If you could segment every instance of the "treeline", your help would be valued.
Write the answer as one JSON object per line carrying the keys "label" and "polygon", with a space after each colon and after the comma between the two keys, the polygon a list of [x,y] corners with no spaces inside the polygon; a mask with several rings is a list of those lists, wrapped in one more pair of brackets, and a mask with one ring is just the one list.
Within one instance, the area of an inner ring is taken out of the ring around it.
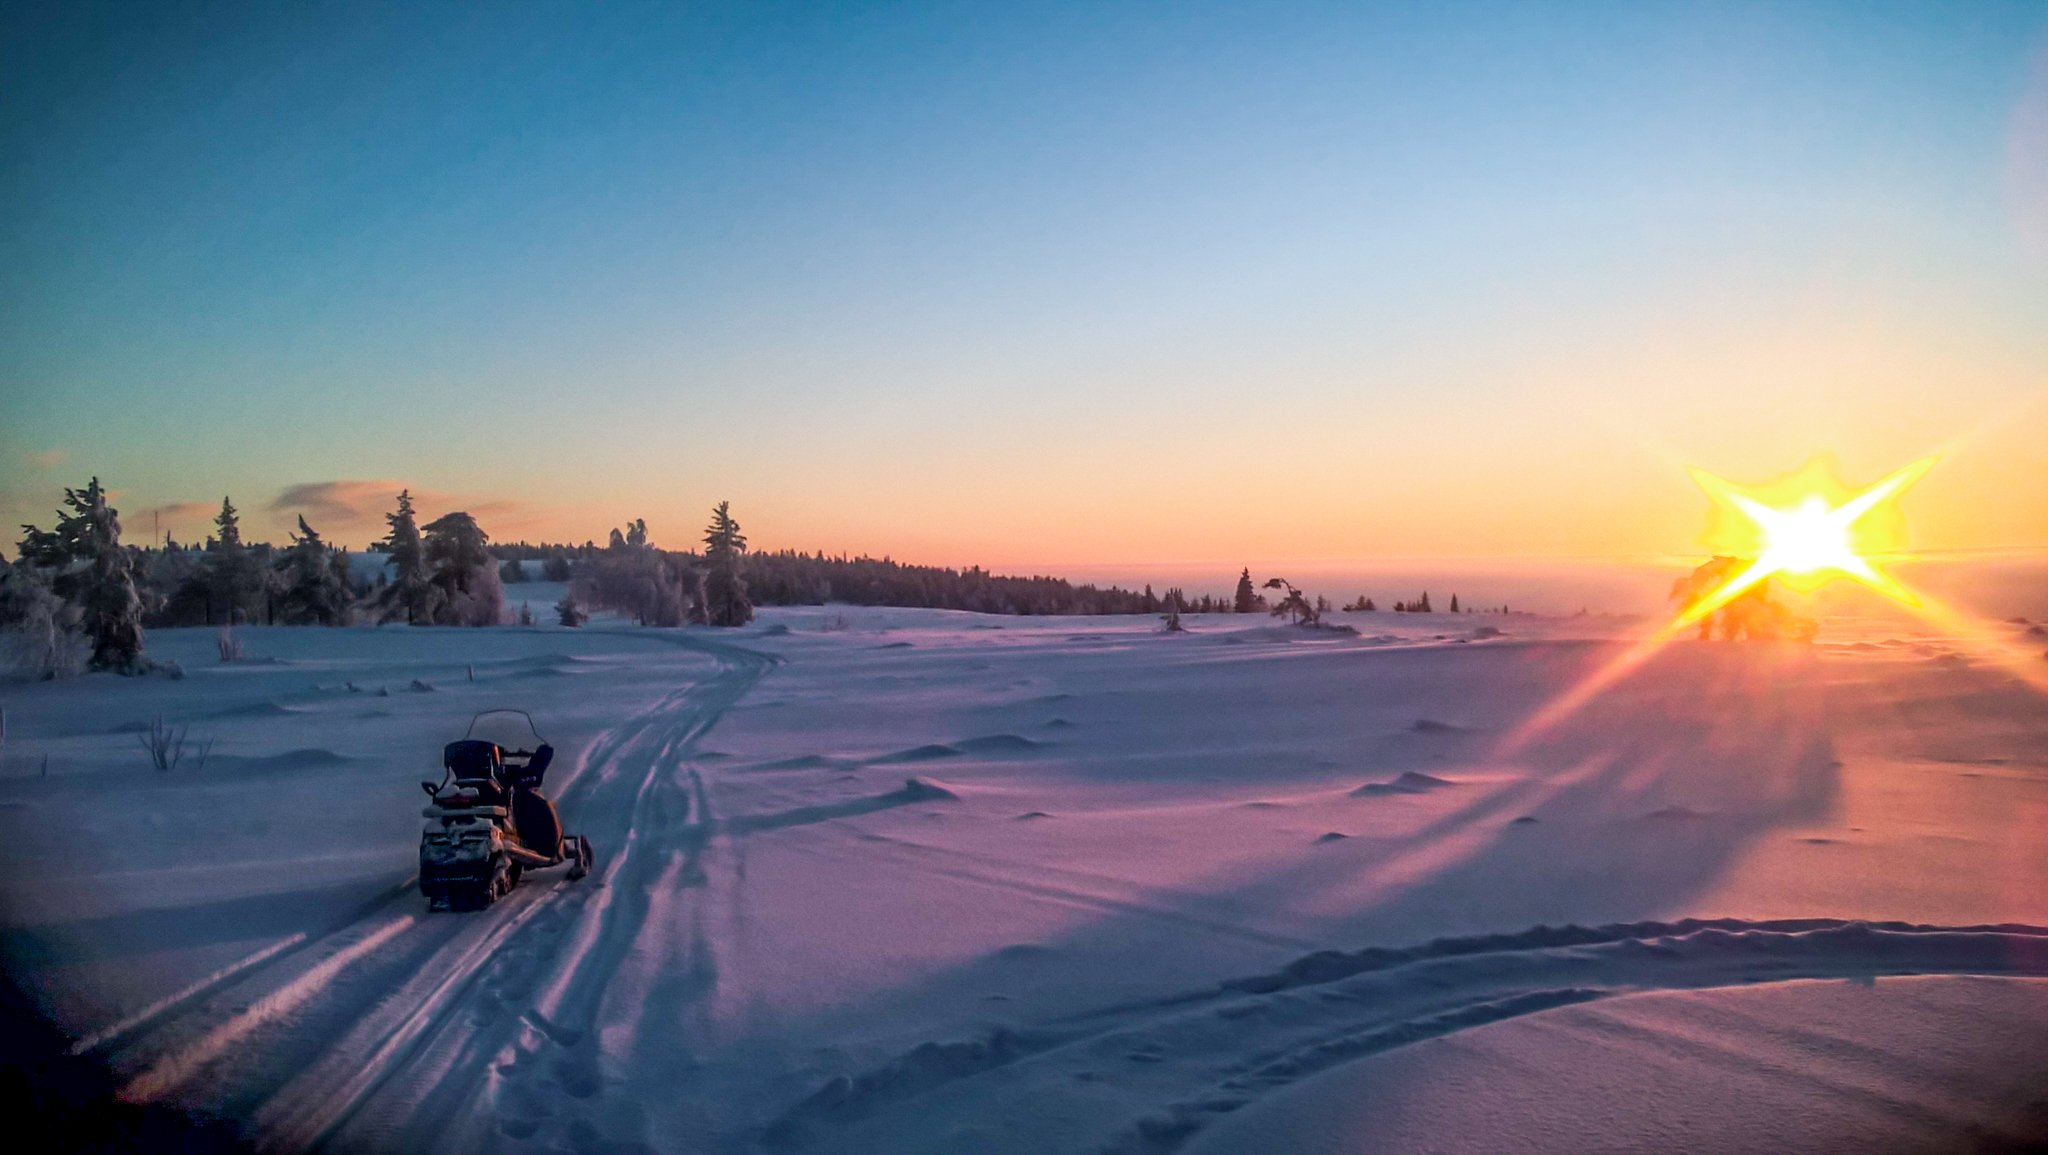
{"label": "treeline", "polygon": [[[4,629],[13,665],[45,678],[85,668],[136,674],[159,668],[143,654],[145,627],[262,624],[336,626],[404,621],[416,625],[496,625],[504,618],[503,591],[485,532],[463,511],[418,526],[408,491],[399,494],[381,546],[389,559],[368,582],[355,575],[348,551],[330,545],[301,516],[287,546],[243,542],[238,510],[225,498],[210,537],[198,548],[167,541],[160,549],[123,545],[120,520],[97,477],[82,489],[67,489],[53,529],[25,525],[14,563],[0,562],[0,629]],[[233,657],[232,637],[222,635],[222,659]]]}
{"label": "treeline", "polygon": [[[832,556],[795,551],[750,552],[723,502],[706,532],[704,553],[659,549],[649,540],[643,520],[613,532],[610,545],[594,556],[575,560],[571,568],[575,595],[595,607],[614,610],[649,625],[744,624],[755,605],[820,605],[828,603],[946,609],[997,614],[1145,614],[1161,612],[1167,603],[1148,588],[1142,592],[1082,585],[1051,577],[1004,577],[973,566],[965,570],[903,564],[888,558]],[[563,547],[533,547],[547,567],[573,556]],[[1189,605],[1190,612],[1220,612],[1223,601],[1206,597]]]}
{"label": "treeline", "polygon": [[[335,626],[403,622],[418,626],[487,626],[506,622],[504,584],[528,580],[522,563],[538,559],[544,579],[571,585],[555,609],[562,626],[582,625],[590,607],[612,610],[651,626],[740,626],[752,620],[755,605],[853,605],[928,608],[1011,615],[1164,614],[1175,629],[1182,613],[1268,613],[1313,626],[1333,607],[1277,577],[1263,584],[1285,595],[1270,607],[1245,569],[1231,598],[1083,585],[1048,576],[1000,576],[978,567],[958,569],[789,550],[753,553],[725,501],[715,507],[698,551],[663,550],[652,543],[644,519],[611,531],[607,545],[496,544],[466,511],[450,513],[421,526],[408,491],[397,494],[369,576],[358,574],[346,549],[332,546],[301,516],[287,546],[243,541],[239,513],[226,497],[203,545],[141,548],[122,544],[119,518],[96,477],[84,489],[68,489],[52,530],[25,524],[15,563],[0,562],[0,620],[16,665],[49,677],[81,667],[135,673],[154,668],[143,655],[144,628],[252,624]],[[1396,611],[1432,612],[1428,594],[1395,604]],[[1346,611],[1373,611],[1375,603],[1362,596]],[[222,635],[222,659],[231,658],[231,637]],[[1450,612],[1471,612],[1453,595]]]}

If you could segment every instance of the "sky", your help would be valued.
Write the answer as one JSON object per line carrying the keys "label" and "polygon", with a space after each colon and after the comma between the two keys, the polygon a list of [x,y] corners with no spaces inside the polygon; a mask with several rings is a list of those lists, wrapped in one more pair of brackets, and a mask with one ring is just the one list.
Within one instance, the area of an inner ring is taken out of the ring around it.
{"label": "sky", "polygon": [[1928,452],[1943,460],[1903,501],[1913,545],[1933,552],[2048,548],[2048,5],[1958,4],[828,5],[0,5],[0,517],[47,524],[64,487],[97,476],[115,491],[130,537],[199,537],[225,494],[245,512],[248,536],[279,538],[300,514],[333,541],[367,544],[402,486],[430,513],[468,508],[497,540],[584,540],[644,517],[658,545],[689,545],[715,501],[730,500],[754,545],[1052,572],[1423,558],[1634,558],[1698,554],[1708,509],[1686,466],[1757,484],[1824,454],[1864,484]]}

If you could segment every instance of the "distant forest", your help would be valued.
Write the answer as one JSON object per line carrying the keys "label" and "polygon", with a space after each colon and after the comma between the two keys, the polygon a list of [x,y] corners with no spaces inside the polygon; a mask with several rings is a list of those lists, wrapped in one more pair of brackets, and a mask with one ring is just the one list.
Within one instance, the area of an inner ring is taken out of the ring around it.
{"label": "distant forest", "polygon": [[[1151,614],[1164,611],[1165,599],[1152,591],[1080,585],[1053,576],[1004,577],[977,567],[958,569],[900,563],[891,559],[783,550],[745,553],[743,569],[749,596],[756,605],[820,605],[832,602],[856,605],[933,608],[1004,614],[1067,615]],[[624,551],[647,550],[680,570],[704,564],[697,552],[658,549],[646,540],[644,522],[634,522],[624,531],[614,530],[611,544],[498,543],[488,547],[493,556],[505,562],[540,561],[542,580],[567,581],[603,568]],[[1206,596],[1186,602],[1186,612],[1223,612],[1232,608],[1226,599]],[[508,585],[524,579],[524,569],[505,568],[502,575]]]}
{"label": "distant forest", "polygon": [[[496,543],[468,513],[455,511],[421,526],[408,493],[395,494],[387,532],[359,566],[301,517],[288,545],[243,541],[237,508],[225,497],[208,538],[196,545],[166,540],[143,547],[123,543],[120,519],[97,477],[81,489],[67,489],[52,530],[26,524],[13,564],[0,560],[0,624],[17,665],[47,677],[84,667],[134,673],[156,668],[143,654],[144,627],[222,625],[221,660],[236,658],[232,627],[240,624],[474,626],[534,623],[528,606],[510,615],[504,586],[532,580],[524,563],[538,560],[541,579],[569,585],[554,609],[561,626],[580,626],[590,607],[616,611],[649,626],[744,626],[758,604],[918,607],[1013,615],[1163,615],[1175,631],[1182,613],[1267,612],[1313,626],[1332,606],[1277,577],[1263,584],[1286,595],[1270,608],[1245,570],[1231,598],[1083,585],[1048,576],[1000,576],[977,567],[959,569],[793,551],[752,552],[727,502],[715,506],[698,550],[665,550],[652,543],[643,519],[611,531],[607,545]],[[1395,610],[1430,611],[1427,593],[1416,603],[1396,603]],[[1374,610],[1364,596],[1345,610]]]}

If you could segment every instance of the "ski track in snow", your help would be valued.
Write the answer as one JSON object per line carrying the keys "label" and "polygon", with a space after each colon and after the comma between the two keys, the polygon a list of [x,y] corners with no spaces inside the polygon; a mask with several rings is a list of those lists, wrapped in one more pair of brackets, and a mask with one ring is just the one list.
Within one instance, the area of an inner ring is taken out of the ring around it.
{"label": "ski track in snow", "polygon": [[[684,686],[591,744],[563,785],[558,802],[599,848],[599,872],[575,884],[551,874],[530,879],[485,912],[418,917],[412,880],[325,936],[276,942],[81,1043],[78,1051],[97,1050],[127,1082],[123,1095],[137,1101],[166,1095],[252,1119],[260,1149],[285,1153],[319,1148],[456,1150],[483,1102],[500,1052],[520,1041],[575,1042],[594,1086],[593,1020],[608,983],[640,929],[651,884],[676,861],[691,870],[717,820],[697,770],[685,764],[692,746],[779,659],[697,637],[664,639],[715,658],[717,673]],[[504,1005],[543,976],[551,976],[543,995],[522,1015]]]}
{"label": "ski track in snow", "polygon": [[1516,934],[1439,940],[1416,948],[1312,953],[1279,972],[1228,981],[1211,989],[978,1039],[926,1043],[862,1075],[837,1077],[769,1125],[760,1138],[770,1150],[941,1152],[985,1134],[1038,1135],[1047,1149],[1142,1155],[1175,1151],[1211,1122],[1267,1094],[1338,1064],[1415,1042],[1560,1006],[1644,991],[1700,989],[1799,979],[1931,975],[2048,976],[2048,928],[2019,925],[1948,927],[1819,919],[1760,921],[1725,919],[1536,929]]}

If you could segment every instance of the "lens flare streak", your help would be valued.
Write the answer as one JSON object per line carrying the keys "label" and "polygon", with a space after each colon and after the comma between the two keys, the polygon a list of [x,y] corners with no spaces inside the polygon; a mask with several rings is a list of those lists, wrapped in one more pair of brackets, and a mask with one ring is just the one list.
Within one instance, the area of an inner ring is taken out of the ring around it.
{"label": "lens flare streak", "polygon": [[[1744,517],[1763,547],[1756,559],[1705,596],[1681,609],[1672,619],[1539,708],[1504,738],[1496,754],[1506,756],[1567,718],[1643,664],[1686,630],[1775,576],[1809,590],[1843,576],[1881,593],[1936,628],[1976,656],[2008,671],[2037,690],[2048,693],[2048,669],[2030,652],[1928,595],[1909,588],[1881,567],[1911,558],[1901,553],[1859,547],[1857,524],[1873,513],[1886,510],[1937,462],[1930,456],[1905,466],[1845,500],[1833,503],[1812,484],[1787,507],[1775,507],[1704,469],[1691,469],[1692,477],[1714,501]],[[1815,478],[1821,466],[1815,462],[1795,477]]]}

